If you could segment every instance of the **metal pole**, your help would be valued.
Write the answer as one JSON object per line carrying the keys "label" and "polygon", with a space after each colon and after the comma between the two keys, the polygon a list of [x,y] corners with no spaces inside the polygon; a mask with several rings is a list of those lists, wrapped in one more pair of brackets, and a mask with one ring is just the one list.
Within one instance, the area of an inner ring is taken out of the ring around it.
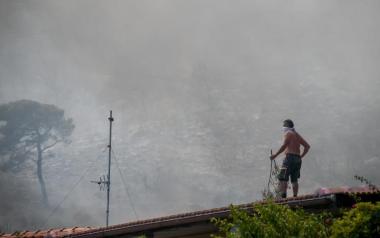
{"label": "metal pole", "polygon": [[108,228],[109,222],[109,206],[110,188],[111,170],[111,147],[112,129],[112,123],[114,119],[113,120],[112,113],[112,109],[110,112],[110,116],[108,119],[110,123],[109,132],[109,142],[108,147],[109,151],[108,160],[108,167],[107,184],[107,200],[106,221],[106,225]]}

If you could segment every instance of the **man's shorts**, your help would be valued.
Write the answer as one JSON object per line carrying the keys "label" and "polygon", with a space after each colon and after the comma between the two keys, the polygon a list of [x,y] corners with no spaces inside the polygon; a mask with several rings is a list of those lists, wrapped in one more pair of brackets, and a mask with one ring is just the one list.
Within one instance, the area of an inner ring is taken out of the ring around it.
{"label": "man's shorts", "polygon": [[281,181],[289,181],[289,177],[291,178],[291,182],[293,183],[298,181],[298,178],[300,178],[300,172],[302,161],[300,156],[295,154],[287,154],[283,162],[283,164],[279,174],[278,179]]}

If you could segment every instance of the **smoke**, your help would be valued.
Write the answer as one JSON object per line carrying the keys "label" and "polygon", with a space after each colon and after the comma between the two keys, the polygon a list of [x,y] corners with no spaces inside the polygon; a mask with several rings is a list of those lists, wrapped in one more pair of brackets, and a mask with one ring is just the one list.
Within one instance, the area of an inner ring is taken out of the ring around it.
{"label": "smoke", "polygon": [[[379,2],[375,1],[257,1],[111,1],[0,1],[0,103],[26,98],[56,105],[64,109],[67,116],[73,118],[76,128],[70,145],[53,149],[55,156],[46,160],[44,170],[49,194],[54,205],[49,209],[30,205],[39,202],[39,191],[34,175],[29,171],[14,175],[8,172],[2,175],[21,185],[11,185],[0,179],[0,193],[6,194],[6,205],[0,205],[1,219],[12,225],[11,230],[41,228],[54,207],[68,194],[67,198],[44,226],[99,226],[105,223],[105,195],[91,181],[106,173],[107,118],[109,109],[113,110],[115,119],[113,148],[124,182],[115,163],[112,168],[111,209],[111,223],[116,224],[132,220],[252,201],[260,198],[269,172],[269,151],[280,147],[282,119],[293,118],[296,128],[312,146],[310,154],[305,158],[301,174],[300,193],[309,193],[320,187],[355,185],[354,174],[364,175],[374,183],[380,183],[380,178],[376,170],[380,163],[379,152],[379,70],[380,53],[378,23]],[[13,199],[22,187],[26,199]],[[30,207],[25,220],[21,215],[24,207]]]}

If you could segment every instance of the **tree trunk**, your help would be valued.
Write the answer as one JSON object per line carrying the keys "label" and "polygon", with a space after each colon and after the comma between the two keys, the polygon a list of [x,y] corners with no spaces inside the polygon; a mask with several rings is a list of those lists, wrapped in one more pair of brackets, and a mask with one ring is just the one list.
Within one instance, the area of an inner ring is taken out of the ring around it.
{"label": "tree trunk", "polygon": [[40,184],[41,192],[42,194],[43,204],[48,207],[49,205],[48,198],[46,190],[46,188],[42,173],[42,158],[43,160],[42,153],[41,145],[38,141],[37,146],[37,151],[38,155],[37,162],[37,172],[38,180]]}

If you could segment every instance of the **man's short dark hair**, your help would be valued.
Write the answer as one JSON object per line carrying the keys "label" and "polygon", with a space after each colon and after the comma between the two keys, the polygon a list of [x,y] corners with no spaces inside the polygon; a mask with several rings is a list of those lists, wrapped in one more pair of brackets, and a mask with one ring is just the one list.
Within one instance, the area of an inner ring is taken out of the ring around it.
{"label": "man's short dark hair", "polygon": [[288,119],[286,119],[285,121],[284,119],[283,125],[284,127],[293,128],[294,128],[294,124],[292,120]]}

